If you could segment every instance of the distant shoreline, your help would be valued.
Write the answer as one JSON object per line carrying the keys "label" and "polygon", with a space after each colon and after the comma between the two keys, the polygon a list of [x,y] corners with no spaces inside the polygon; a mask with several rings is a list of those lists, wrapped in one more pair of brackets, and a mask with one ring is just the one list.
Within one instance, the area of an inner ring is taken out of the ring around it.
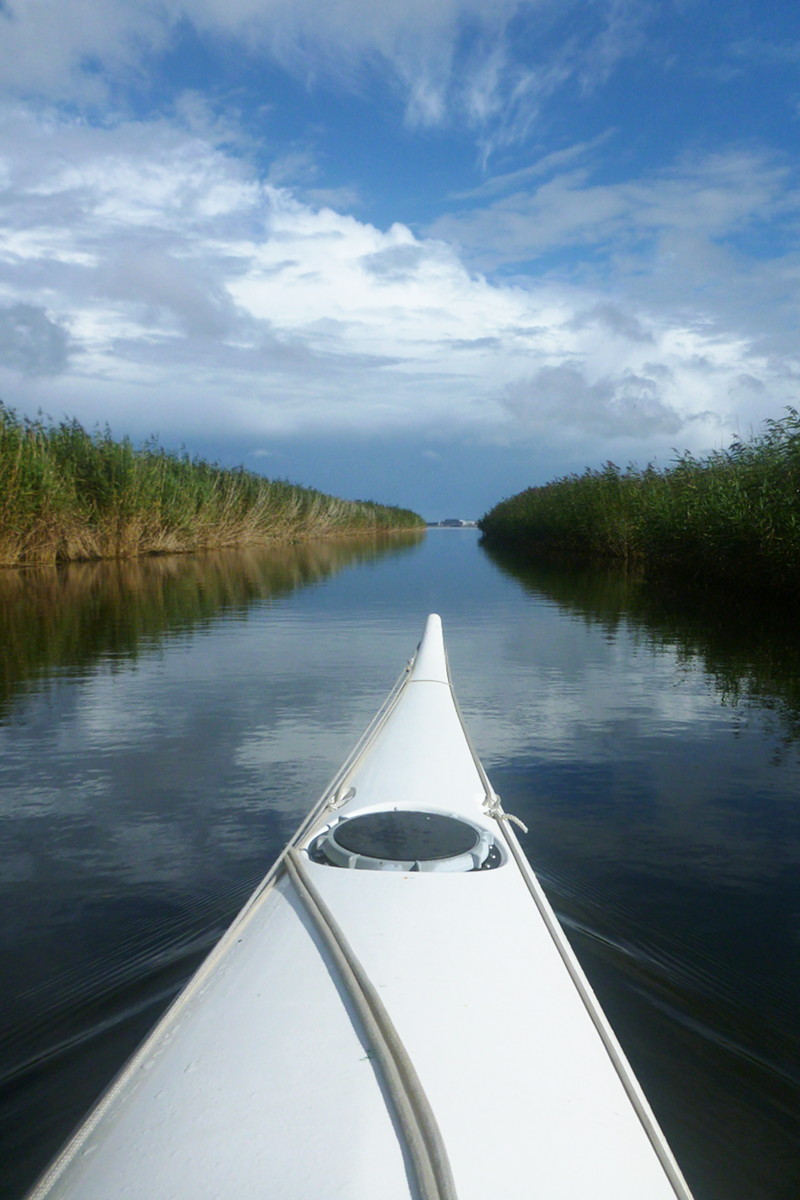
{"label": "distant shoreline", "polygon": [[438,522],[427,522],[426,527],[429,529],[473,529],[478,527],[478,522],[473,520],[446,520]]}

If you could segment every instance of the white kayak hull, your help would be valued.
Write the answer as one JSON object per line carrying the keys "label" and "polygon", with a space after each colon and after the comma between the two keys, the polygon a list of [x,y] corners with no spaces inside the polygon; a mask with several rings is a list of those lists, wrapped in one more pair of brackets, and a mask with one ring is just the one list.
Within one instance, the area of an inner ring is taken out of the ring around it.
{"label": "white kayak hull", "polygon": [[[420,1200],[529,1200],[692,1200],[677,1164],[466,737],[450,684],[439,618],[430,617],[416,658],[360,745],[224,938],[31,1194],[30,1200],[215,1200],[226,1196],[242,1200]],[[429,849],[428,827],[454,839]]]}

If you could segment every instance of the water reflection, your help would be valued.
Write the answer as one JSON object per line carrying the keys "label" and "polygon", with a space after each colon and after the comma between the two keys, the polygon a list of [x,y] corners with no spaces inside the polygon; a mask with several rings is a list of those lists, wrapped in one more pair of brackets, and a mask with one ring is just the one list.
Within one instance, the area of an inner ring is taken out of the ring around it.
{"label": "water reflection", "polygon": [[730,608],[667,601],[623,576],[525,568],[479,553],[472,531],[432,532],[407,554],[412,539],[380,546],[337,543],[0,577],[3,642],[15,648],[5,679],[6,716],[0,730],[0,1116],[0,1192],[17,1198],[231,918],[373,714],[411,650],[428,610],[442,613],[457,690],[473,739],[506,806],[530,825],[524,844],[567,928],[695,1189],[696,1200],[787,1200],[800,1194],[800,924],[800,757],[794,751],[796,638],[791,627],[763,615],[737,621]]}
{"label": "water reflection", "polygon": [[[391,562],[419,543],[420,534],[349,540],[0,573],[2,676],[0,735],[0,1058],[0,1194],[17,1198],[234,916],[333,768],[320,747],[303,753],[306,732],[296,715],[335,690],[317,667],[309,678],[299,668],[309,636],[304,623],[297,633],[286,602],[331,582],[343,567]],[[283,743],[271,758],[254,750],[261,737]],[[325,713],[331,738],[348,742],[334,714]]]}
{"label": "water reflection", "polygon": [[714,684],[724,705],[773,712],[779,721],[783,743],[800,743],[800,624],[793,598],[754,601],[750,596],[680,585],[646,583],[636,571],[588,569],[562,564],[534,563],[495,549],[485,551],[494,563],[533,594],[549,598],[562,608],[601,628],[613,639],[623,624],[640,630],[653,650],[673,650],[688,670],[699,667]]}
{"label": "water reflection", "polygon": [[284,595],[325,578],[349,566],[406,552],[418,545],[425,532],[403,531],[390,535],[305,542],[181,555],[169,555],[26,569],[0,569],[0,718],[8,715],[16,695],[27,683],[55,673],[83,673],[100,659],[133,660],[165,638],[200,627],[224,613],[246,612],[254,602]]}
{"label": "water reflection", "polygon": [[[527,737],[509,740],[491,775],[498,789],[532,826],[526,847],[615,1026],[624,1031],[625,1046],[699,1198],[794,1197],[800,1187],[800,1016],[796,1005],[800,983],[800,777],[800,643],[795,616],[780,607],[752,609],[733,597],[652,588],[634,575],[528,563],[493,553],[491,558],[532,600],[527,626],[516,629],[514,656],[521,685],[515,713],[525,712]],[[572,650],[563,654],[555,636],[542,645],[542,612],[553,608],[571,623]]]}

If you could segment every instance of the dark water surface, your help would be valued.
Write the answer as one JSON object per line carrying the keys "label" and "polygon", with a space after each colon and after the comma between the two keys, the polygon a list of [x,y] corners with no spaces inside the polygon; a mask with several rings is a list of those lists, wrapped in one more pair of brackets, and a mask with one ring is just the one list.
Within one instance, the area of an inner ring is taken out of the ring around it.
{"label": "dark water surface", "polygon": [[0,1194],[18,1200],[233,917],[371,718],[418,640],[427,612],[442,613],[457,692],[476,746],[506,807],[530,825],[523,843],[566,928],[699,1200],[798,1200],[800,1183],[800,646],[795,619],[766,609],[744,612],[728,599],[651,592],[625,577],[528,568],[485,554],[472,531],[431,531],[426,537],[201,555],[0,575]]}

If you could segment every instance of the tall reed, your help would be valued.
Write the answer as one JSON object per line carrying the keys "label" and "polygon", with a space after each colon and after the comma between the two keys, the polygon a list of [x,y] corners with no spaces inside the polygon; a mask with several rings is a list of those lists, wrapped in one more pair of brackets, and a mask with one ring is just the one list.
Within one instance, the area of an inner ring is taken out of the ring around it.
{"label": "tall reed", "polygon": [[667,469],[629,467],[623,471],[612,463],[526,490],[499,503],[478,522],[487,542],[517,546],[532,556],[557,553],[586,558],[615,559],[639,563],[647,574],[682,574],[699,580],[714,579],[748,585],[797,589],[800,585],[800,414],[791,407],[783,419],[766,421],[763,434],[698,459],[685,452]]}
{"label": "tall reed", "polygon": [[115,440],[108,429],[89,434],[76,419],[57,424],[21,417],[0,402],[0,564],[7,565],[132,556],[145,553],[174,552],[248,544],[281,539],[423,527],[423,519],[409,510],[362,501],[348,501],[280,480],[270,480],[241,468],[230,469],[183,454],[170,453],[151,440],[137,449],[129,439]]}

